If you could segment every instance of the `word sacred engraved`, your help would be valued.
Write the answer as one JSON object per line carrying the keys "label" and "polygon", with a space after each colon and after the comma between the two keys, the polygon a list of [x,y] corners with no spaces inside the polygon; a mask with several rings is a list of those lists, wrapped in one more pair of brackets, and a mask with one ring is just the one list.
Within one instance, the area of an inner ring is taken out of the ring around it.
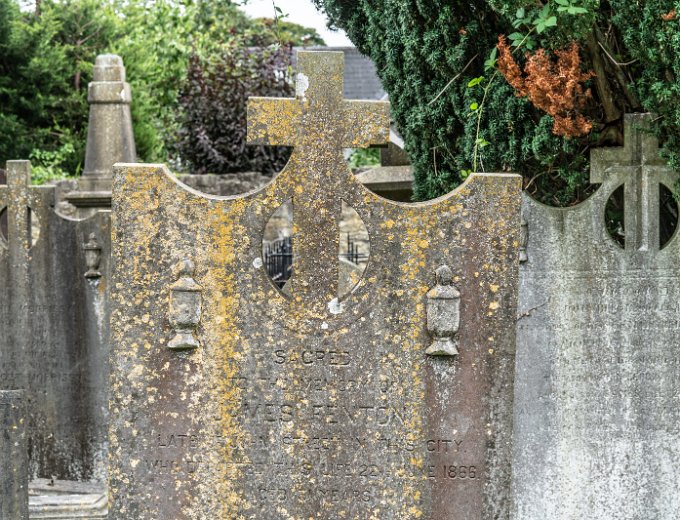
{"label": "word sacred engraved", "polygon": [[306,365],[307,366],[314,365],[337,366],[345,367],[351,365],[351,355],[349,351],[323,350],[303,350],[299,352],[293,351],[277,350],[275,352],[274,363],[281,365],[286,364]]}

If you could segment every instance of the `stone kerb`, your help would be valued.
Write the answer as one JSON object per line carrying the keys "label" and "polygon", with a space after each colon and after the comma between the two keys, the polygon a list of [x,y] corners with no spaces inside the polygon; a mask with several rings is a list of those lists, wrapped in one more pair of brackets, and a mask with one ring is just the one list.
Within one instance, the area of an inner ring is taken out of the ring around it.
{"label": "stone kerb", "polygon": [[54,212],[54,187],[32,186],[30,162],[10,160],[7,164],[7,186],[0,186],[0,210],[6,208],[8,219],[8,239],[0,239],[0,286],[4,304],[0,306],[0,379],[5,388],[26,390],[27,429],[31,447],[30,476],[68,480],[104,479],[106,468],[107,391],[108,325],[108,272],[110,249],[110,216],[104,212],[82,222],[62,218]]}
{"label": "stone kerb", "polygon": [[[570,209],[550,208],[524,196],[523,219],[526,223],[525,257],[520,272],[516,399],[514,475],[518,520],[590,518],[596,520],[651,517],[662,520],[678,519],[680,508],[676,483],[680,477],[680,417],[677,406],[680,332],[676,326],[680,299],[679,264],[680,244],[675,236],[661,251],[659,245],[659,183],[674,189],[676,176],[659,157],[658,143],[647,130],[650,115],[627,115],[625,119],[625,148],[593,150],[591,179],[602,186],[586,201]],[[605,223],[605,208],[610,195],[623,184],[625,203],[625,249],[609,236]]]}
{"label": "stone kerb", "polygon": [[[112,370],[110,482],[111,519],[192,518],[357,518],[508,519],[511,510],[510,469],[520,183],[516,175],[475,175],[459,190],[434,202],[415,205],[391,203],[364,189],[347,168],[341,149],[383,141],[390,123],[385,103],[347,103],[342,100],[342,53],[299,53],[298,96],[295,100],[251,99],[249,114],[251,141],[296,145],[288,167],[262,190],[241,197],[208,197],[183,186],[161,166],[118,165],[114,181],[113,212]],[[296,267],[288,297],[275,287],[262,267],[262,234],[268,220],[283,203],[293,199]],[[342,201],[356,210],[370,234],[371,256],[361,282],[344,300],[337,299],[338,221]],[[457,340],[459,356],[428,357],[426,351],[433,341]],[[445,286],[435,292],[435,271],[451,274],[437,278]]]}

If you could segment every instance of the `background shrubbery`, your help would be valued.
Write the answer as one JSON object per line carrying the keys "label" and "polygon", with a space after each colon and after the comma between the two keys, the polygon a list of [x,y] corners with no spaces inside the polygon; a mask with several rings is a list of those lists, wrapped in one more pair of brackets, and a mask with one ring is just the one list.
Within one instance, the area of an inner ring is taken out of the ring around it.
{"label": "background shrubbery", "polygon": [[246,116],[247,101],[250,96],[295,96],[291,68],[292,49],[288,47],[259,47],[243,48],[237,44],[222,48],[220,53],[205,57],[195,53],[191,56],[187,79],[180,96],[181,119],[177,145],[178,155],[190,164],[193,173],[227,173],[253,171],[271,174],[282,170],[290,155],[289,148],[262,146],[247,146],[246,141]]}
{"label": "background shrubbery", "polygon": [[[84,160],[88,116],[87,91],[96,54],[115,53],[123,58],[133,93],[132,113],[137,150],[140,160],[148,162],[171,162],[174,167],[190,166],[199,171],[227,172],[236,169],[257,169],[270,157],[277,166],[285,155],[279,150],[249,151],[246,158],[239,156],[245,132],[245,107],[227,107],[231,103],[242,103],[246,95],[283,95],[288,92],[289,66],[289,45],[321,45],[323,41],[315,31],[283,20],[253,20],[247,17],[230,1],[174,0],[43,0],[30,10],[19,10],[19,0],[0,0],[0,163],[10,159],[32,158],[38,180],[80,173]],[[262,52],[247,51],[252,47],[265,47]],[[220,130],[231,132],[226,138],[217,134]],[[229,87],[229,92],[219,93],[220,86]],[[210,90],[211,96],[203,97],[203,88]],[[201,145],[195,152],[191,148],[196,142]]]}
{"label": "background shrubbery", "polygon": [[[655,130],[664,141],[664,152],[676,169],[680,169],[680,30],[677,0],[430,0],[426,1],[388,0],[315,0],[330,16],[335,25],[344,28],[360,50],[373,59],[392,103],[394,116],[416,170],[417,198],[426,199],[441,195],[459,184],[471,171],[517,171],[525,177],[525,187],[539,199],[553,205],[567,205],[581,200],[588,195],[588,160],[590,147],[622,144],[622,115],[626,112],[652,111],[658,114]],[[514,69],[507,67],[500,73],[496,47],[502,34],[512,46],[512,58],[524,79],[533,62],[532,88],[539,89],[521,98],[506,77]],[[580,115],[593,126],[586,135],[555,134],[555,119],[549,112],[575,120]],[[574,41],[578,46],[579,68],[572,68],[557,52],[570,49]],[[598,76],[586,81],[577,74],[593,70]],[[558,69],[568,72],[563,75],[555,74]],[[541,52],[548,59],[534,57]]]}

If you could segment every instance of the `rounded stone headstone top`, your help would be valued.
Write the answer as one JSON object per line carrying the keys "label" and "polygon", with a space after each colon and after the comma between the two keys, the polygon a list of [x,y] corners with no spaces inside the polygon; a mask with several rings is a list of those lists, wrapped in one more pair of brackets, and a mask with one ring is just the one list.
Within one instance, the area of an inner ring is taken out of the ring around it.
{"label": "rounded stone headstone top", "polygon": [[122,58],[120,56],[112,54],[103,54],[96,57],[93,75],[93,82],[124,82],[126,78],[125,69]]}

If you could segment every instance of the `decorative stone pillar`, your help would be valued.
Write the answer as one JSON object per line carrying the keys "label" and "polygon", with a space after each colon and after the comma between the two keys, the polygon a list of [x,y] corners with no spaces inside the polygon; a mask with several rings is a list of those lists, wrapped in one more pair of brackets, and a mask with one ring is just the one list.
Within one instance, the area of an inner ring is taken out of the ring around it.
{"label": "decorative stone pillar", "polygon": [[97,56],[94,67],[93,80],[89,85],[88,98],[90,109],[84,171],[78,185],[78,191],[69,193],[65,198],[79,209],[79,217],[89,216],[95,209],[110,209],[112,173],[112,165],[118,162],[136,162],[136,152],[130,108],[131,102],[131,87],[126,81],[126,74],[122,59],[116,55],[105,54]]}
{"label": "decorative stone pillar", "polygon": [[23,391],[0,391],[0,518],[10,520],[28,520],[28,450],[26,432],[24,400]]}

